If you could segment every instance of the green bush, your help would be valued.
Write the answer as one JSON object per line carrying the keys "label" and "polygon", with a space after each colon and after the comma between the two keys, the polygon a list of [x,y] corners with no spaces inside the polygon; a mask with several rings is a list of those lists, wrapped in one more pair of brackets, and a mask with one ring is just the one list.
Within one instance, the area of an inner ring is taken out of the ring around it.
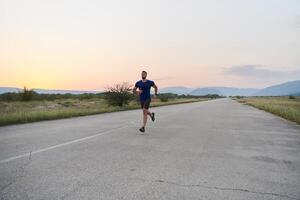
{"label": "green bush", "polygon": [[40,94],[31,90],[29,90],[26,88],[26,89],[19,93],[6,93],[0,94],[0,101],[8,101],[6,102],[15,101],[21,101],[40,100],[45,100],[52,101],[58,99],[81,99],[79,100],[98,98],[103,98],[104,94],[102,93],[92,93],[76,94],[72,94],[68,93],[64,94]]}
{"label": "green bush", "polygon": [[15,93],[7,92],[9,93],[4,93],[0,95],[0,101],[8,101],[6,102],[15,101],[19,101],[21,100],[20,95],[19,93]]}
{"label": "green bush", "polygon": [[21,94],[21,100],[24,101],[30,101],[32,100],[34,95],[37,94],[37,93],[32,90],[28,89],[29,88],[24,87],[23,91],[19,94]]}
{"label": "green bush", "polygon": [[127,104],[132,100],[134,99],[134,95],[131,92],[131,87],[128,83],[124,82],[120,84],[116,84],[115,86],[111,87],[110,86],[104,94],[104,98],[107,102],[109,105],[122,107],[123,105]]}
{"label": "green bush", "polygon": [[162,102],[168,102],[169,100],[170,99],[166,96],[158,96],[159,100]]}
{"label": "green bush", "polygon": [[171,93],[162,93],[161,95],[161,93],[157,96],[158,98],[161,102],[167,102],[172,99],[174,99],[180,97],[179,95]]}
{"label": "green bush", "polygon": [[296,97],[291,95],[290,94],[289,99],[296,99]]}

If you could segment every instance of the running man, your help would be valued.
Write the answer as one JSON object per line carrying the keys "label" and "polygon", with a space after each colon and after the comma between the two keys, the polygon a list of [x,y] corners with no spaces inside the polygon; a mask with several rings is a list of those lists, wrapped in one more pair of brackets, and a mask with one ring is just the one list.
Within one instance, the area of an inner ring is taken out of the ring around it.
{"label": "running man", "polygon": [[153,81],[145,79],[147,78],[147,73],[146,71],[142,71],[141,77],[142,75],[142,80],[136,82],[134,89],[133,87],[133,92],[134,94],[138,94],[140,97],[140,101],[141,107],[143,110],[143,124],[141,128],[139,129],[141,132],[145,132],[145,127],[147,122],[148,116],[149,115],[150,116],[152,121],[155,121],[155,115],[153,111],[152,114],[149,110],[149,107],[151,102],[151,98],[150,91],[152,86],[155,90],[155,97],[157,94],[158,89],[157,87]]}

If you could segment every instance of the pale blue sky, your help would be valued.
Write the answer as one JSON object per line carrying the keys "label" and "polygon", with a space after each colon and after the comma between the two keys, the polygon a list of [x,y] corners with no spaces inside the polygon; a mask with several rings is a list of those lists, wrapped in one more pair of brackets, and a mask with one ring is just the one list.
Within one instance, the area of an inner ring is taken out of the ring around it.
{"label": "pale blue sky", "polygon": [[148,1],[138,0],[118,1],[112,0],[108,1],[44,0],[0,0],[0,49],[0,67],[1,73],[0,86],[20,86],[69,89],[101,89],[108,85],[123,81],[133,82],[139,78],[140,70],[145,69],[149,72],[149,78],[156,80],[160,86],[176,86],[180,85],[192,87],[201,86],[218,86],[263,87],[290,80],[300,79],[300,21],[300,0],[200,0],[196,1],[186,0],[156,0]]}

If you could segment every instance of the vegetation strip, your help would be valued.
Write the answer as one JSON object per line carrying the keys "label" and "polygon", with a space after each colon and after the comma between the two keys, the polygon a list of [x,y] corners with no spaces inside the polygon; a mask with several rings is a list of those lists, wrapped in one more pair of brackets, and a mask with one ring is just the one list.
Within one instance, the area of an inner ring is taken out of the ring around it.
{"label": "vegetation strip", "polygon": [[[136,101],[132,101],[127,105],[122,106],[124,107],[114,106],[108,105],[105,100],[101,99],[91,99],[87,100],[71,99],[59,99],[61,100],[49,101],[41,101],[19,102],[0,102],[0,126],[15,124],[26,123],[47,120],[51,120],[67,118],[82,116],[105,113],[137,109],[141,108]],[[162,102],[158,99],[154,99],[152,103],[152,107],[196,102],[200,101],[209,100],[209,98],[196,98],[192,99],[173,99],[166,102]]]}
{"label": "vegetation strip", "polygon": [[[0,94],[0,126],[40,121],[45,120],[50,120],[74,117],[113,112],[137,109],[141,107],[138,101],[138,96],[132,95],[132,88],[130,84],[124,82],[108,88],[106,92],[100,93],[68,94],[41,94],[24,87],[24,90],[17,93],[8,93]],[[160,94],[152,100],[151,107],[195,102],[218,98],[218,95],[195,96],[189,95],[180,95],[168,93]]]}
{"label": "vegetation strip", "polygon": [[288,97],[244,97],[232,98],[234,99],[241,103],[245,103],[246,104],[271,113],[286,119],[297,123],[300,124],[300,97],[290,96]]}

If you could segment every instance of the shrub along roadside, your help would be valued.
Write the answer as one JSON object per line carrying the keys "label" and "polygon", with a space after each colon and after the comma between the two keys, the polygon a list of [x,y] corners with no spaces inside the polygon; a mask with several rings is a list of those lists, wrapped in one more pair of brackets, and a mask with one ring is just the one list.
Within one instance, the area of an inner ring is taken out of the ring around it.
{"label": "shrub along roadside", "polygon": [[0,94],[0,101],[7,102],[21,101],[23,100],[28,101],[41,100],[47,100],[51,101],[59,99],[82,99],[80,100],[86,99],[99,98],[103,98],[104,94],[105,93],[93,93],[73,94],[68,93],[64,94],[40,94],[33,91],[28,96],[28,92],[25,93],[22,91],[18,93],[6,93]]}
{"label": "shrub along roadside", "polygon": [[132,88],[130,84],[126,82],[124,82],[120,84],[117,84],[114,86],[107,88],[107,90],[104,94],[104,98],[110,106],[117,106],[121,107],[128,104],[129,102],[129,101],[134,99],[134,95],[131,92]]}
{"label": "shrub along roadside", "polygon": [[[135,101],[130,101],[129,105],[124,105],[123,107],[115,106],[111,106],[101,100],[101,103],[94,107],[89,107],[87,108],[83,106],[81,107],[66,107],[51,109],[31,110],[30,108],[23,110],[17,111],[10,113],[5,113],[0,115],[0,126],[32,122],[47,120],[50,120],[66,118],[104,113],[111,112],[123,111],[127,110],[138,109],[140,108],[139,104]],[[203,99],[195,98],[193,99],[178,99],[167,102],[153,101],[152,107],[177,104],[185,103],[189,103],[207,100],[210,99]],[[11,104],[9,101],[4,104]],[[29,102],[23,102],[27,104],[31,102]],[[20,109],[24,106],[20,106],[19,110]],[[32,103],[38,103],[37,101]],[[83,100],[86,101],[91,101],[89,100]],[[1,113],[1,108],[0,111]]]}
{"label": "shrub along roadside", "polygon": [[[24,87],[24,90],[18,93],[6,93],[0,95],[0,126],[3,125],[23,123],[45,120],[56,119],[87,115],[135,109],[140,107],[137,101],[138,97],[132,94],[132,86],[125,82],[123,83],[114,85],[114,86],[107,88],[106,92],[95,94],[40,94],[35,92]],[[196,96],[186,95],[180,95],[168,93],[166,94],[159,94],[157,99],[152,102],[151,106],[158,106],[193,102],[207,100],[220,97],[217,95]]]}

